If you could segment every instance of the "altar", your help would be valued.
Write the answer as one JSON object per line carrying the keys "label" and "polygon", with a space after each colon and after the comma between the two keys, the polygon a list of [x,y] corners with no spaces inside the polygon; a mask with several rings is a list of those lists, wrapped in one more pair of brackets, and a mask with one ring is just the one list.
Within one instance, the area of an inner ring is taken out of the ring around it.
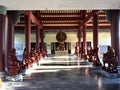
{"label": "altar", "polygon": [[67,56],[68,54],[68,49],[65,48],[65,41],[67,38],[67,36],[65,32],[59,31],[56,36],[57,42],[58,40],[58,45],[55,51],[55,56]]}
{"label": "altar", "polygon": [[68,55],[68,51],[66,50],[62,51],[55,51],[55,56],[67,56]]}

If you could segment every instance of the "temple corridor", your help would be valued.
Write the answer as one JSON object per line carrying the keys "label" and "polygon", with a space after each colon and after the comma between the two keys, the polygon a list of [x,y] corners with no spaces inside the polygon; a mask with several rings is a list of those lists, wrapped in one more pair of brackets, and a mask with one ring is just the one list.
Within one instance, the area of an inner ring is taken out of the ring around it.
{"label": "temple corridor", "polygon": [[98,66],[98,68],[93,66],[92,63],[89,62],[82,59],[78,58],[74,56],[66,56],[58,57],[48,56],[47,58],[43,59],[40,61],[40,65],[34,68],[35,69],[28,70],[28,73],[24,74],[23,81],[16,81],[18,82],[10,81],[4,81],[2,87],[4,88],[1,90],[120,90],[120,73],[118,77],[112,78],[106,77],[106,75],[102,73],[100,72],[102,72]]}
{"label": "temple corridor", "polygon": [[34,0],[0,0],[0,54],[0,90],[120,90],[120,0],[95,0],[91,2],[88,0]]}

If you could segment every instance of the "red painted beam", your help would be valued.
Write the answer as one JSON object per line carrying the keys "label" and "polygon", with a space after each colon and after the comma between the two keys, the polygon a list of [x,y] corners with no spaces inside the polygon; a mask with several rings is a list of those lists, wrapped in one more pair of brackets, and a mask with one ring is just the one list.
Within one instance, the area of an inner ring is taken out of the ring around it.
{"label": "red painted beam", "polygon": [[[42,17],[41,16],[40,21],[68,21],[79,20],[79,17]],[[20,21],[24,21],[24,17],[20,17]]]}
{"label": "red painted beam", "polygon": [[27,15],[30,15],[30,18],[32,22],[39,26],[39,29],[42,29],[42,25],[39,20],[35,17],[31,11],[25,11],[26,16]]}
{"label": "red painted beam", "polygon": [[80,22],[76,21],[74,22],[70,21],[72,22],[66,22],[68,21],[64,22],[58,22],[60,21],[56,22],[51,22],[47,21],[49,22],[41,22],[44,24],[78,24]]}
{"label": "red painted beam", "polygon": [[79,15],[79,13],[77,12],[75,13],[41,13],[42,16],[46,15],[48,16],[57,15],[55,16],[61,15],[59,16],[66,15]]}
{"label": "red painted beam", "polygon": [[97,14],[101,11],[98,10],[94,10],[86,17],[82,26],[85,24],[86,24],[92,19],[94,14]]}
{"label": "red painted beam", "polygon": [[55,29],[64,29],[68,30],[73,29],[77,29],[79,27],[77,26],[46,26],[44,27],[43,25],[43,29],[52,29],[50,30]]}
{"label": "red painted beam", "polygon": [[[43,21],[42,24],[78,24],[79,22],[79,20],[74,20],[76,21]],[[99,24],[111,24],[106,20],[101,20],[100,19]],[[16,24],[18,25],[26,23],[23,21],[21,21]],[[91,20],[86,24],[93,24],[93,20]],[[32,21],[31,24],[34,24]]]}
{"label": "red painted beam", "polygon": [[[78,26],[43,26],[43,29],[52,29],[50,30],[55,29],[63,29],[68,30],[73,29],[71,30],[75,29],[74,30],[78,29]],[[24,24],[23,26],[14,26],[15,28],[15,30],[24,30],[25,28]],[[109,26],[99,26],[98,25],[99,29],[111,29],[111,25]],[[31,26],[31,30],[35,30],[36,28],[36,26]],[[87,29],[93,29],[93,26],[87,26]],[[103,30],[103,31],[104,31],[105,30]]]}
{"label": "red painted beam", "polygon": [[[102,21],[97,24],[110,24],[110,23],[106,21]],[[86,24],[93,24],[93,22],[89,22]]]}

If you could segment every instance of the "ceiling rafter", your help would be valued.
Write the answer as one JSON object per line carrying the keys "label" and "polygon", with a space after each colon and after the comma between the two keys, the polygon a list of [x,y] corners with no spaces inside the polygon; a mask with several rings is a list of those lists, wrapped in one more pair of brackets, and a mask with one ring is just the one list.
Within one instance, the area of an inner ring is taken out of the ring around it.
{"label": "ceiling rafter", "polygon": [[[47,28],[53,29],[51,28],[56,29],[63,29],[65,26],[66,30],[67,28],[70,29],[70,28],[73,29],[77,29],[77,28],[82,26],[82,25],[86,24],[86,27],[89,28],[93,28],[93,22],[92,18],[94,14],[98,14],[98,17],[99,21],[98,19],[99,24],[99,28],[110,28],[111,26],[106,17],[106,13],[104,11],[96,10],[86,10],[86,13],[84,22],[80,22],[83,21],[79,18],[81,18],[80,15],[80,14],[82,10],[41,10],[37,11],[31,11],[31,16],[32,18],[30,19],[33,19],[31,23],[32,26],[30,27],[34,28],[35,24],[38,25],[40,24],[40,26],[41,24],[43,29],[49,29]],[[24,27],[24,22],[25,24],[24,19],[25,18],[23,13],[22,15],[21,13],[20,18],[20,23],[19,21],[17,25],[14,26],[17,28]],[[34,22],[34,20],[36,21],[38,22]],[[38,16],[37,14],[38,12]]]}

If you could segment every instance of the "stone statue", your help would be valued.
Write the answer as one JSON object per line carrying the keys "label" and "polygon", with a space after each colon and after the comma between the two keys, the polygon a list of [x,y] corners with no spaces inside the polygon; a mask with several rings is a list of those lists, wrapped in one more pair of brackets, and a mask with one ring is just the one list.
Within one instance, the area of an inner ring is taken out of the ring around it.
{"label": "stone statue", "polygon": [[91,48],[93,47],[89,47],[87,51],[88,58],[89,62],[93,62],[94,56],[94,50]]}
{"label": "stone statue", "polygon": [[23,63],[25,67],[25,68],[29,68],[33,66],[32,65],[33,61],[32,61],[30,56],[28,55],[27,54],[26,49],[25,47],[23,54]]}
{"label": "stone statue", "polygon": [[10,50],[9,55],[8,68],[8,74],[11,75],[15,75],[19,73],[20,71],[20,65],[19,67],[20,60],[19,62],[16,56],[16,48],[15,50],[14,48]]}
{"label": "stone statue", "polygon": [[47,56],[47,51],[45,47],[43,45],[41,49],[42,55],[43,57]]}
{"label": "stone statue", "polygon": [[73,53],[77,56],[79,56],[79,45],[76,44],[75,49],[75,53]]}
{"label": "stone statue", "polygon": [[94,56],[93,63],[95,66],[102,66],[102,65],[99,58],[100,56],[100,51],[99,47],[96,47],[93,52],[94,52]]}
{"label": "stone statue", "polygon": [[[103,56],[103,67],[102,68],[107,71],[111,73],[117,73],[118,72],[117,67],[118,63],[118,59],[116,55],[115,57],[115,52],[113,48],[110,46],[107,47],[107,51]],[[106,65],[107,63],[107,67]]]}

